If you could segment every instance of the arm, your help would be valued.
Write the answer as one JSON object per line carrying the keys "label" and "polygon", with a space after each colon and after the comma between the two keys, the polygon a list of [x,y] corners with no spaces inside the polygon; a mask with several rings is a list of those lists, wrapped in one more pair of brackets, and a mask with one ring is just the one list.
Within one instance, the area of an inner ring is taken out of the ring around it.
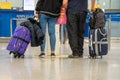
{"label": "arm", "polygon": [[38,0],[35,7],[35,14],[34,15],[37,19],[39,14],[40,8],[42,6],[43,2],[43,0]]}
{"label": "arm", "polygon": [[95,6],[94,8],[95,5],[95,1],[97,0],[91,0],[91,11],[95,11]]}
{"label": "arm", "polygon": [[43,4],[44,0],[38,0],[36,4],[35,10],[38,11],[40,11],[40,8]]}
{"label": "arm", "polygon": [[61,7],[67,8],[68,0],[63,0],[63,6]]}

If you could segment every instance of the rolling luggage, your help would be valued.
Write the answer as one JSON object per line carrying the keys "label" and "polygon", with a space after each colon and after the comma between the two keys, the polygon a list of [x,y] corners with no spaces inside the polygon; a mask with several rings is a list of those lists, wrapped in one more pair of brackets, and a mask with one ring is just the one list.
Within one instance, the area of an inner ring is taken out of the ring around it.
{"label": "rolling luggage", "polygon": [[101,59],[103,55],[107,55],[108,51],[108,42],[107,33],[105,29],[103,28],[98,28],[96,29],[90,29],[89,32],[89,52],[90,58],[96,58],[97,56],[101,56]]}
{"label": "rolling luggage", "polygon": [[23,26],[18,26],[18,28],[17,26],[13,35],[8,44],[7,49],[8,50],[10,51],[10,55],[12,52],[14,54],[14,58],[18,57],[18,58],[22,57],[20,58],[24,58],[24,54],[28,45],[30,41],[30,32],[28,28]]}

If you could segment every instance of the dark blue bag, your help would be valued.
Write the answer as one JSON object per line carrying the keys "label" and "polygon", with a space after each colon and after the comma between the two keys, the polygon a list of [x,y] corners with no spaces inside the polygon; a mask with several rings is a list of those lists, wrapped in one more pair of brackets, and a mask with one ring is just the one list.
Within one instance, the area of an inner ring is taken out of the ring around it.
{"label": "dark blue bag", "polygon": [[89,34],[89,53],[90,57],[95,58],[97,57],[95,56],[101,56],[101,59],[103,55],[107,55],[108,51],[108,44],[107,31],[103,28],[99,28],[97,29],[90,29]]}

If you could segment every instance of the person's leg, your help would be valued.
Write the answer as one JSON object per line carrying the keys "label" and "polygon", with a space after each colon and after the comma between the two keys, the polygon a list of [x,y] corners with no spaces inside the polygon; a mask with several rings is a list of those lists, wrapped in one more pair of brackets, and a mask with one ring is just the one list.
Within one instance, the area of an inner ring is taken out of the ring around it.
{"label": "person's leg", "polygon": [[46,53],[44,52],[45,50],[46,37],[46,30],[47,18],[46,19],[47,16],[43,14],[41,14],[39,19],[40,19],[41,28],[45,36],[43,42],[44,43],[40,46],[41,48],[41,53],[44,54]]}
{"label": "person's leg", "polygon": [[80,12],[79,17],[79,21],[78,34],[78,47],[79,53],[82,57],[83,54],[83,50],[84,40],[84,28],[86,20],[86,14],[88,13],[84,12]]}
{"label": "person's leg", "polygon": [[68,13],[67,16],[67,27],[68,33],[69,43],[72,51],[72,55],[75,56],[79,56],[78,49],[77,51],[78,47],[78,38],[77,40],[78,36],[77,32],[78,30],[78,24],[79,24],[77,19],[79,19],[76,17],[79,17],[75,14],[77,13],[72,12],[74,13]]}
{"label": "person's leg", "polygon": [[59,35],[60,45],[62,42],[62,27],[61,29],[62,25],[63,24],[59,24]]}
{"label": "person's leg", "polygon": [[63,44],[65,43],[66,39],[66,24],[60,24],[59,29],[59,33],[60,43]]}
{"label": "person's leg", "polygon": [[63,43],[64,45],[68,37],[67,28],[66,24],[64,24],[63,26],[64,34],[64,38]]}
{"label": "person's leg", "polygon": [[51,57],[53,53],[53,57],[54,56],[55,50],[56,41],[55,30],[56,19],[57,20],[56,18],[49,17],[48,24],[48,32],[50,37],[50,41],[51,53]]}

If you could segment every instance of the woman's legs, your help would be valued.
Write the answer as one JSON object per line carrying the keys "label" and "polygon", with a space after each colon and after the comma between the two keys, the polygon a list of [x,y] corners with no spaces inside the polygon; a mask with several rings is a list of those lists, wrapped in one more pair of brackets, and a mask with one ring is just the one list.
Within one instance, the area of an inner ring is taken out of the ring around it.
{"label": "woman's legs", "polygon": [[41,14],[40,17],[40,22],[42,30],[45,36],[43,42],[43,44],[41,46],[41,53],[46,53],[44,52],[45,50],[46,37],[46,28],[47,20],[47,16],[43,14]]}
{"label": "woman's legs", "polygon": [[50,17],[48,21],[48,32],[50,37],[50,41],[51,53],[55,53],[55,47],[56,41],[55,30],[56,18],[54,18]]}
{"label": "woman's legs", "polygon": [[[50,41],[51,53],[55,53],[55,45],[56,43],[55,30],[56,18],[53,18],[49,16],[42,14],[40,16],[40,22],[42,30],[45,35],[45,37],[43,41],[43,44],[41,46],[41,53],[46,53],[44,52],[45,50],[46,36],[46,27],[48,23],[48,32],[50,37]],[[55,55],[50,54],[53,56]]]}

